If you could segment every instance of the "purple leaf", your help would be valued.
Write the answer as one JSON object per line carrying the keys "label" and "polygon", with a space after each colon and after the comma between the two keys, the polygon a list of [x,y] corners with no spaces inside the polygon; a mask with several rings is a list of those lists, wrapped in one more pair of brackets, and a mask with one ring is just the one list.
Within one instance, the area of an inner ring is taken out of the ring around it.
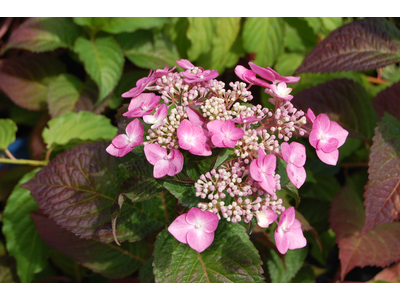
{"label": "purple leaf", "polygon": [[331,120],[335,121],[348,130],[352,137],[364,137],[371,138],[373,135],[373,130],[377,122],[377,118],[374,110],[372,106],[370,97],[363,87],[357,82],[345,78],[333,80],[301,91],[296,95],[292,101],[293,105],[297,108],[307,112],[308,108],[311,108],[317,117],[321,113],[327,114]]}
{"label": "purple leaf", "polygon": [[400,32],[395,25],[383,18],[365,18],[343,26],[333,31],[307,55],[301,66],[295,72],[295,74],[310,72],[318,72],[355,71],[360,71],[380,68],[395,63],[400,62],[399,46],[400,42]]}
{"label": "purple leaf", "polygon": [[[109,155],[105,150],[109,143],[100,142],[91,144],[80,145],[65,151],[54,159],[22,187],[30,190],[32,195],[38,203],[40,209],[59,225],[86,239],[96,239],[107,243],[113,241],[113,236],[111,220],[115,220],[115,216],[119,214],[116,234],[116,238],[121,242],[125,240],[134,241],[141,239],[151,232],[160,228],[163,222],[148,214],[134,203],[126,201],[120,210],[118,203],[118,199],[122,182],[135,174],[124,172],[123,176],[118,176],[118,169],[123,160]],[[143,163],[144,155],[135,154],[127,157],[130,164]],[[142,200],[148,200],[161,190],[153,189],[146,194],[142,193]],[[140,185],[140,181],[134,184]]]}
{"label": "purple leaf", "polygon": [[400,82],[398,82],[380,92],[373,100],[373,105],[379,117],[383,117],[385,111],[391,114],[398,119],[400,119]]}
{"label": "purple leaf", "polygon": [[146,251],[145,245],[140,242],[124,244],[120,247],[113,244],[108,244],[92,240],[88,240],[82,239],[67,230],[62,228],[39,211],[31,213],[31,214],[37,229],[40,235],[47,245],[60,252],[84,266],[95,272],[112,279],[125,277],[137,270],[146,260]]}
{"label": "purple leaf", "polygon": [[58,60],[52,56],[43,54],[16,57],[7,59],[0,61],[0,88],[11,100],[21,107],[31,110],[40,110],[46,108],[46,96],[47,94],[49,81],[65,71],[65,66]]}

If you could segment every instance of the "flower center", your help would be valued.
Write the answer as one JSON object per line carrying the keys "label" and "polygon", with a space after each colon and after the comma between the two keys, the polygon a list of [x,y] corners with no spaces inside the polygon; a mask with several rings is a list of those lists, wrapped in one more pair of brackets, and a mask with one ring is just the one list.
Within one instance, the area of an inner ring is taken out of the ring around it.
{"label": "flower center", "polygon": [[162,158],[165,160],[169,160],[168,155],[166,155]]}
{"label": "flower center", "polygon": [[191,142],[191,138],[189,137],[187,137],[186,140],[187,142]]}
{"label": "flower center", "polygon": [[196,223],[195,226],[196,229],[199,229],[203,226],[199,223]]}

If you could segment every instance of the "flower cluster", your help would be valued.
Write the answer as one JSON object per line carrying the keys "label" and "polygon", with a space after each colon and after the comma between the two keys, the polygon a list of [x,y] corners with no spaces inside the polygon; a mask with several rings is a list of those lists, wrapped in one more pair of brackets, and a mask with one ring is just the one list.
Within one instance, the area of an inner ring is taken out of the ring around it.
{"label": "flower cluster", "polygon": [[[290,139],[297,136],[309,136],[309,140],[322,162],[335,165],[338,159],[338,148],[344,144],[349,133],[323,113],[317,116],[309,109],[307,114],[293,107],[291,91],[287,84],[299,82],[300,77],[282,76],[269,67],[263,68],[249,62],[250,70],[240,65],[235,67],[235,73],[242,81],[231,82],[227,90],[223,82],[217,80],[218,72],[195,66],[188,60],[182,59],[176,62],[184,71],[180,72],[168,68],[160,69],[137,81],[136,86],[121,96],[131,98],[128,110],[122,115],[133,120],[126,126],[126,134],[119,134],[106,149],[109,154],[120,157],[130,152],[135,146],[143,144],[145,156],[150,164],[154,166],[153,177],[175,176],[184,169],[184,158],[189,153],[199,156],[211,156],[214,148],[229,148],[232,154],[226,161],[202,175],[194,184],[196,194],[201,200],[197,208],[192,208],[189,212],[178,217],[169,227],[169,231],[178,240],[201,252],[211,245],[218,222],[222,218],[231,223],[241,222],[248,223],[255,219],[258,225],[265,228],[276,222],[275,238],[277,249],[284,254],[289,249],[297,249],[307,245],[299,222],[295,217],[294,207],[285,208],[276,193],[281,189],[281,178],[276,169],[278,160],[286,162],[286,172],[290,182],[299,189],[306,180],[305,162],[306,156],[305,146]],[[249,89],[253,85],[261,86],[270,97],[269,101],[276,107],[271,109],[249,104],[253,97]]]}

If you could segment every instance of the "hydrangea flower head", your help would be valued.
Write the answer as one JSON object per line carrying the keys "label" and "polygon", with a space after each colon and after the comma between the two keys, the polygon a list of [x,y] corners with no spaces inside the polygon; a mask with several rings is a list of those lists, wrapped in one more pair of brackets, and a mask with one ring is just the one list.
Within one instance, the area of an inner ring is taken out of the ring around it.
{"label": "hydrangea flower head", "polygon": [[129,123],[126,128],[126,134],[122,134],[118,135],[113,139],[111,144],[105,150],[111,155],[118,157],[122,157],[132,151],[134,147],[139,145],[143,143],[144,128],[139,119],[135,119]]}
{"label": "hydrangea flower head", "polygon": [[183,156],[180,151],[176,149],[172,149],[168,155],[167,150],[157,144],[148,144],[144,146],[144,151],[146,158],[154,167],[153,174],[155,178],[160,178],[166,175],[173,176],[181,172],[183,167],[183,163],[184,161]]}
{"label": "hydrangea flower head", "polygon": [[217,215],[211,212],[207,211],[203,211],[197,208],[191,208],[187,214],[183,214],[176,218],[172,224],[168,228],[168,230],[179,242],[187,244],[193,249],[198,252],[202,252],[209,247],[212,243],[214,239],[214,233],[218,226],[219,219]]}
{"label": "hydrangea flower head", "polygon": [[305,238],[301,229],[301,224],[299,220],[295,219],[295,211],[294,207],[290,207],[283,212],[280,218],[278,226],[274,234],[276,245],[278,250],[281,254],[285,254],[288,249],[292,250],[304,247],[306,246],[307,242]]}
{"label": "hydrangea flower head", "polygon": [[316,150],[317,155],[321,161],[327,164],[332,165],[336,165],[339,156],[339,152],[338,148],[342,146],[346,140],[348,135],[348,131],[342,128],[339,124],[334,121],[331,121],[326,114],[320,114],[315,118],[309,138],[309,142]]}

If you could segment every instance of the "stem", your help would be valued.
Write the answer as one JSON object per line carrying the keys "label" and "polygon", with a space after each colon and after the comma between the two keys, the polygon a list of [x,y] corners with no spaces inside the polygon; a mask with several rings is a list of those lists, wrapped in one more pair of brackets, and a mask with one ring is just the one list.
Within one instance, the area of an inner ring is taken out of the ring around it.
{"label": "stem", "polygon": [[7,149],[4,150],[4,151],[9,158],[13,160],[17,160],[16,159],[11,152]]}
{"label": "stem", "polygon": [[46,166],[48,163],[48,161],[42,161],[23,159],[16,159],[0,158],[0,163],[15,164],[24,164],[34,166]]}
{"label": "stem", "polygon": [[45,160],[48,162],[50,160],[50,156],[53,149],[54,148],[50,148],[46,153]]}
{"label": "stem", "polygon": [[367,76],[367,78],[368,82],[378,84],[384,84],[388,82],[388,81],[383,79],[369,76]]}

